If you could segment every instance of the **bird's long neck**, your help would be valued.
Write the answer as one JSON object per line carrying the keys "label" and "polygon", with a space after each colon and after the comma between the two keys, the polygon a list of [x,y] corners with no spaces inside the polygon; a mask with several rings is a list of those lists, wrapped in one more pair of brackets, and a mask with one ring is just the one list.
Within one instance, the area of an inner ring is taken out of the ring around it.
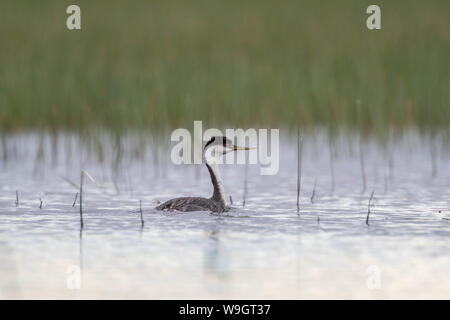
{"label": "bird's long neck", "polygon": [[215,201],[220,202],[225,206],[226,206],[226,200],[225,193],[222,180],[221,178],[219,169],[218,164],[216,159],[212,157],[205,157],[205,162],[211,177],[211,181],[213,185],[214,189],[213,197],[212,195],[211,199]]}

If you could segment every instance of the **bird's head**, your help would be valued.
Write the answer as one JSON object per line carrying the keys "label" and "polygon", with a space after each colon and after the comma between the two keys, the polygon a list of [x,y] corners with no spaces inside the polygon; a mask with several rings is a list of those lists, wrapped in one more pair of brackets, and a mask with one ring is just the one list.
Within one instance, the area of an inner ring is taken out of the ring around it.
{"label": "bird's head", "polygon": [[214,136],[207,142],[204,148],[203,152],[205,156],[216,158],[227,153],[239,150],[249,150],[252,148],[244,147],[240,147],[233,144],[231,140],[224,136]]}

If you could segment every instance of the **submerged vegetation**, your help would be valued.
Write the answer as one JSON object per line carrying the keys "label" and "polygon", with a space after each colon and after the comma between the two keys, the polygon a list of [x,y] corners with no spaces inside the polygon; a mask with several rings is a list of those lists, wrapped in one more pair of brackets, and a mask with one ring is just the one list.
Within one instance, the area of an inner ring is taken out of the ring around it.
{"label": "submerged vegetation", "polygon": [[151,130],[158,128],[185,126],[190,128],[193,120],[203,120],[209,126],[281,125],[310,128],[318,126],[333,130],[343,128],[384,137],[392,130],[397,131],[412,127],[428,133],[448,129],[450,122],[450,1],[377,1],[382,10],[382,30],[370,31],[365,27],[367,1],[233,1],[76,1],[81,8],[82,30],[70,31],[65,27],[67,1],[49,1],[37,2],[4,0],[0,13],[0,37],[2,41],[0,56],[0,131],[10,132],[30,129],[56,131],[61,129],[81,132],[93,127],[120,132],[128,129]]}

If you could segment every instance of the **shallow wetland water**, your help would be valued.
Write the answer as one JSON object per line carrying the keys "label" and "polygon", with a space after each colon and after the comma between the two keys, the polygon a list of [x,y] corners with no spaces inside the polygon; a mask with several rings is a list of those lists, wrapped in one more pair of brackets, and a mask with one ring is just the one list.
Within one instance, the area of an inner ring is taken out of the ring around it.
{"label": "shallow wetland water", "polygon": [[[372,141],[364,142],[360,153],[358,138],[341,139],[331,146],[325,136],[304,137],[300,213],[296,209],[297,138],[280,135],[280,172],[274,176],[261,176],[257,165],[248,166],[247,197],[243,208],[245,165],[223,165],[221,170],[226,192],[233,200],[232,210],[226,214],[212,214],[208,212],[162,213],[152,209],[161,201],[178,196],[209,196],[213,189],[205,166],[176,166],[170,163],[170,150],[164,146],[155,147],[150,143],[140,156],[136,156],[126,139],[120,142],[120,155],[116,146],[102,148],[101,152],[93,151],[74,137],[66,136],[54,141],[47,136],[41,141],[37,134],[7,137],[0,169],[0,298],[137,298],[154,299],[177,298],[289,299],[306,298],[449,298],[450,291],[450,157],[440,146],[430,153],[430,144],[413,133],[391,143],[385,149]],[[87,170],[101,186],[85,181],[83,198],[84,228],[80,232],[79,203],[73,205],[82,168]],[[368,226],[366,222],[369,198],[374,191]],[[145,224],[141,226],[139,207],[141,199]],[[16,205],[16,189],[19,200]]]}

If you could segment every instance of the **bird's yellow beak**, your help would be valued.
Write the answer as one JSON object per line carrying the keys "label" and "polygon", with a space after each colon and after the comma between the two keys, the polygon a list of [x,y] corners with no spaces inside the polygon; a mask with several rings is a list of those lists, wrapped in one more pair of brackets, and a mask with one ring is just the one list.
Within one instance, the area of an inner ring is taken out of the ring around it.
{"label": "bird's yellow beak", "polygon": [[256,148],[245,147],[233,146],[233,151],[242,150],[251,150]]}

